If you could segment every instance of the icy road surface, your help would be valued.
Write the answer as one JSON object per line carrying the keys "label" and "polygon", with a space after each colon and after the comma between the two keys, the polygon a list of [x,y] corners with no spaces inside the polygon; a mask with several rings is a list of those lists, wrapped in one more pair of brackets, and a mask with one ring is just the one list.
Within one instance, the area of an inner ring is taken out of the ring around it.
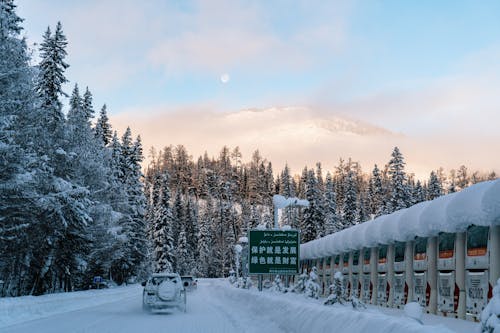
{"label": "icy road surface", "polygon": [[97,332],[101,333],[124,332],[223,332],[276,333],[283,332],[388,333],[468,333],[477,331],[477,324],[458,320],[453,320],[434,316],[434,322],[424,317],[424,321],[427,325],[423,326],[404,316],[401,311],[395,310],[388,316],[375,307],[360,311],[353,310],[350,306],[322,306],[322,300],[313,300],[297,294],[285,294],[268,291],[260,293],[256,290],[243,290],[232,287],[227,281],[212,279],[201,279],[197,290],[188,293],[187,304],[187,314],[174,309],[171,313],[146,313],[142,311],[142,289],[139,285],[103,290],[55,294],[36,297],[0,298],[0,332],[5,333],[40,333]]}
{"label": "icy road surface", "polygon": [[128,292],[118,301],[89,307],[84,309],[53,315],[46,318],[34,320],[11,326],[0,328],[2,333],[29,333],[98,332],[102,333],[109,332],[207,332],[284,332],[270,323],[266,323],[263,331],[263,324],[255,323],[255,318],[244,315],[244,309],[239,308],[237,303],[223,303],[226,299],[218,297],[213,287],[222,282],[215,280],[201,280],[198,289],[187,294],[187,313],[174,310],[170,312],[146,313],[142,311],[142,287],[137,286],[127,288]]}

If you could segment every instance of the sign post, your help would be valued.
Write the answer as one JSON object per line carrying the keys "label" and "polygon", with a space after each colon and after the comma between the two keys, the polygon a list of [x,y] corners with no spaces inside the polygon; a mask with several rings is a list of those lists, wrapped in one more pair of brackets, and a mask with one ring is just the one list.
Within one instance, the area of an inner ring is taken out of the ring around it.
{"label": "sign post", "polygon": [[99,289],[100,285],[101,282],[102,284],[102,277],[100,276],[94,276],[93,279],[93,284],[94,282],[97,286],[97,289]]}
{"label": "sign post", "polygon": [[296,230],[249,230],[249,249],[248,254],[249,274],[259,274],[259,290],[262,290],[262,274],[296,275],[299,271],[299,251],[300,247],[299,232]]}

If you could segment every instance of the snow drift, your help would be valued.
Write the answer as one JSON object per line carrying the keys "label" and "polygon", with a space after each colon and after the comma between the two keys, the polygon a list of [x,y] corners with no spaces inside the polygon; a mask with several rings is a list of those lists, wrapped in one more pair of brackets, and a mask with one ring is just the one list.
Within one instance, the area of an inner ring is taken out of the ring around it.
{"label": "snow drift", "polygon": [[285,332],[326,332],[347,333],[402,333],[453,333],[449,329],[443,326],[436,326],[422,325],[412,318],[406,317],[394,317],[385,315],[375,310],[357,311],[348,306],[336,305],[326,307],[320,303],[314,303],[306,299],[303,295],[259,292],[255,290],[244,290],[216,285],[217,293],[221,293],[223,297],[237,303],[244,303],[248,310],[250,316],[258,318],[259,322],[273,321]]}

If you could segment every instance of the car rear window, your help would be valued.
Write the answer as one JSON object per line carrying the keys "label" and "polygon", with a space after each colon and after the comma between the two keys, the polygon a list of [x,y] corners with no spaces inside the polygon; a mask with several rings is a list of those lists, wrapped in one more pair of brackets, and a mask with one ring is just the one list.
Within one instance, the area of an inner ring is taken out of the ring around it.
{"label": "car rear window", "polygon": [[170,280],[176,283],[176,281],[175,277],[153,277],[151,280],[152,284],[157,285],[167,280]]}

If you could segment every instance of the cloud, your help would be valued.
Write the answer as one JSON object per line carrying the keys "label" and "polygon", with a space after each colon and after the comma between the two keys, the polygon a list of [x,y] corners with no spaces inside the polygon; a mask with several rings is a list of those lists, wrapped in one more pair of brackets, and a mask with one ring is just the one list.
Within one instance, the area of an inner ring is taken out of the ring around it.
{"label": "cloud", "polygon": [[258,149],[280,169],[287,162],[297,173],[306,164],[312,165],[317,161],[321,161],[328,167],[332,168],[339,158],[351,156],[363,159],[368,166],[383,155],[388,156],[392,148],[392,140],[401,136],[363,122],[334,116],[325,117],[308,108],[297,107],[245,110],[229,113],[216,112],[209,107],[184,108],[174,111],[164,108],[148,112],[149,116],[141,116],[138,111],[132,110],[112,117],[114,127],[122,131],[130,124],[135,133],[141,133],[145,147],[153,146],[158,149],[171,144],[184,144],[195,157],[206,152],[215,156],[224,145],[232,147],[239,146],[248,159],[254,150]]}
{"label": "cloud", "polygon": [[495,128],[500,119],[500,66],[491,60],[500,57],[500,48],[487,48],[476,53],[457,63],[452,73],[420,82],[413,87],[385,90],[354,98],[346,102],[339,102],[336,95],[331,99],[325,90],[319,99],[323,105],[328,105],[339,113],[350,115],[356,118],[362,119],[397,132],[401,132],[418,137],[449,134],[451,138],[462,136],[458,142],[469,140],[475,141],[474,136],[483,136],[489,134],[500,139],[500,134]]}
{"label": "cloud", "polygon": [[[334,14],[326,19],[319,9],[315,11],[309,10],[308,17],[313,24],[303,26],[297,21],[298,29],[293,22],[285,23],[288,33],[284,34],[274,25],[276,17],[272,16],[268,7],[253,3],[223,0],[224,1],[197,2],[196,10],[184,17],[181,24],[182,28],[174,34],[168,34],[150,50],[148,59],[164,68],[167,74],[171,75],[186,71],[196,71],[216,73],[238,66],[257,68],[263,71],[289,70],[294,71],[313,65],[318,58],[318,48],[322,49],[323,53],[334,52],[344,40],[345,28],[341,13],[346,14],[346,10],[340,10],[341,6],[337,6],[335,12],[333,4],[328,10]],[[281,4],[278,9],[279,14],[291,4]],[[318,20],[321,16],[325,20]]]}

